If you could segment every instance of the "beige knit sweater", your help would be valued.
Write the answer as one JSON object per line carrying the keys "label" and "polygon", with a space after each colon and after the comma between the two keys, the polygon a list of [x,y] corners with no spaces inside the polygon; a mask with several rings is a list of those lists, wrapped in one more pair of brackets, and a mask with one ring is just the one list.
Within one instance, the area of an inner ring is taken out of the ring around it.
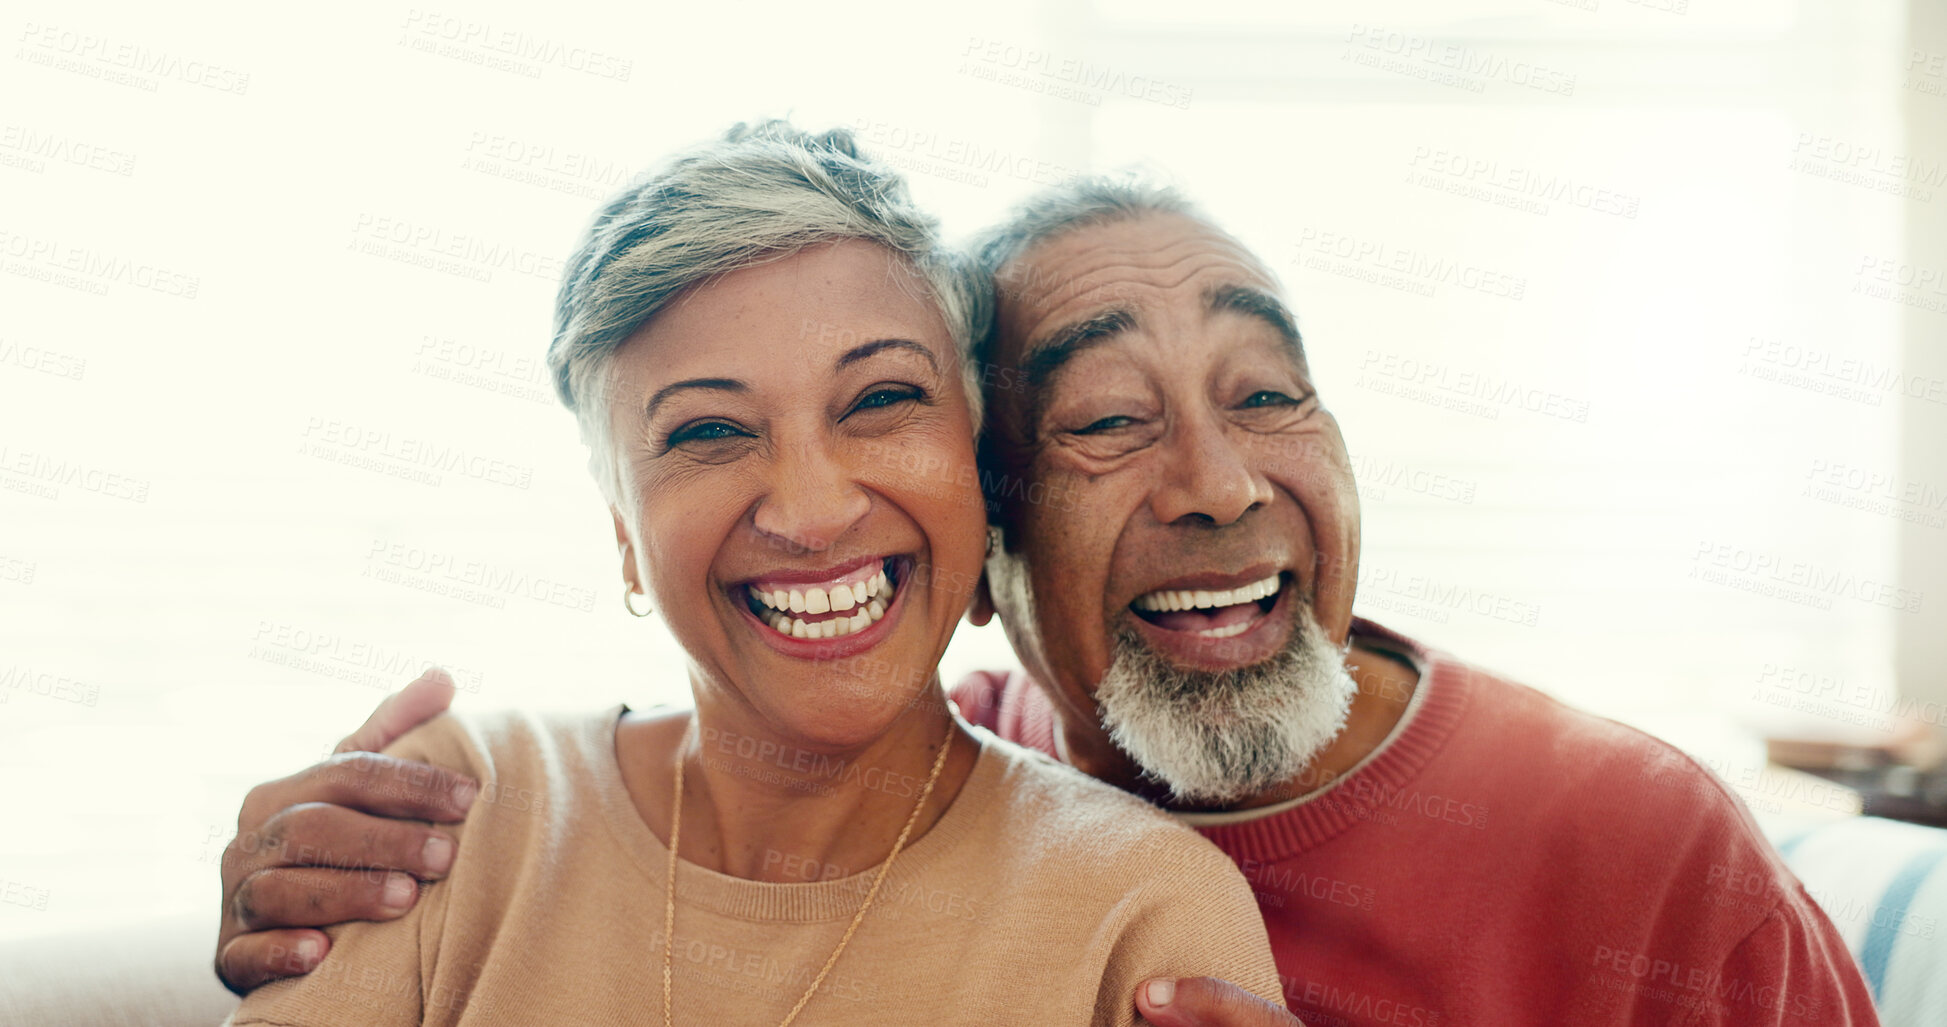
{"label": "beige knit sweater", "polygon": [[[1083,775],[975,729],[982,745],[975,768],[948,811],[902,854],[850,945],[798,1020],[803,1024],[1133,1024],[1135,985],[1154,975],[1219,975],[1275,1001],[1282,993],[1251,890],[1224,854],[1156,809]],[[333,927],[333,947],[318,970],[253,992],[232,1017],[234,1025],[410,1024],[611,1025],[660,1023],[666,847],[640,818],[624,786],[614,746],[619,707],[594,717],[442,716],[402,738],[387,752],[466,771],[482,781],[452,872],[399,921]],[[678,869],[673,1001],[677,1023],[775,1026],[808,986],[858,908],[874,870],[808,883],[763,883],[734,878],[685,862]]]}

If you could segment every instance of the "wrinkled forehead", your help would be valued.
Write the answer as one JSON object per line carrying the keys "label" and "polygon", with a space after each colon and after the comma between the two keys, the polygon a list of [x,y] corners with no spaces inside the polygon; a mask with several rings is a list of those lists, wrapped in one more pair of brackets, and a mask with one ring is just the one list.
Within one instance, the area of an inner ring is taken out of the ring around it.
{"label": "wrinkled forehead", "polygon": [[1018,367],[1029,346],[1059,326],[1115,310],[1139,312],[1176,305],[1184,309],[1205,304],[1211,292],[1231,285],[1277,297],[1282,288],[1269,268],[1235,238],[1194,217],[1173,213],[1153,213],[1071,229],[1030,247],[999,270],[996,277],[998,344],[993,358],[1003,366]]}

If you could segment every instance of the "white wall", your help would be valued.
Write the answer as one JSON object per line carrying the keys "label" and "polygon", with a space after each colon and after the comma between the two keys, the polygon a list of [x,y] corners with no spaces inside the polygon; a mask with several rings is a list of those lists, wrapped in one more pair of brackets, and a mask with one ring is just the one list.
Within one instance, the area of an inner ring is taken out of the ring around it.
{"label": "white wall", "polygon": [[[1750,762],[1749,727],[1806,674],[1889,690],[1899,617],[1939,617],[1942,582],[1907,581],[1893,554],[1901,514],[1940,528],[1947,472],[1900,465],[1897,397],[1838,361],[1897,368],[1902,326],[1947,324],[1939,286],[1873,295],[1880,259],[1903,260],[1900,187],[1947,205],[1939,171],[1884,171],[1902,152],[1902,106],[1947,104],[1907,72],[1897,9],[1808,4],[1559,3],[1301,5],[1064,4],[834,10],[787,3],[632,6],[352,4],[304,15],[241,5],[28,5],[11,21],[0,72],[0,580],[0,770],[9,827],[0,840],[0,934],[26,934],[215,902],[217,859],[247,785],[307,765],[427,661],[456,669],[473,704],[574,707],[683,700],[680,657],[658,623],[621,612],[610,535],[567,416],[538,373],[557,263],[597,200],[627,171],[752,115],[852,125],[910,171],[918,195],[965,231],[1054,176],[1145,159],[1175,176],[1285,273],[1324,388],[1367,479],[1363,612],[1577,701]],[[1770,578],[1718,562],[1756,560],[1924,594],[1917,614],[1844,591],[1756,595]],[[1391,259],[1454,261],[1465,281],[1363,281]],[[993,629],[956,638],[947,673],[1008,660]],[[1884,712],[1850,692],[1800,721],[1833,729]],[[417,481],[409,456],[450,446],[468,468]],[[1921,489],[1913,503],[1848,485],[1851,467]],[[1444,58],[1477,70],[1445,84],[1423,78]]]}

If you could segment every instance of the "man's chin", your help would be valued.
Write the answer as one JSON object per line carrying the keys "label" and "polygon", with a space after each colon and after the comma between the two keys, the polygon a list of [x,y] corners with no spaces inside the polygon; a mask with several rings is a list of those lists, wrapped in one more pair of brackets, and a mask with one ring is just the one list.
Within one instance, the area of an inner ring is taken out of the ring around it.
{"label": "man's chin", "polygon": [[1302,776],[1314,757],[1342,732],[1356,687],[1345,670],[1340,652],[1306,609],[1300,610],[1288,642],[1269,657],[1249,665],[1218,670],[1187,667],[1150,647],[1137,632],[1117,632],[1112,663],[1094,697],[1112,740],[1143,769],[1145,776],[1168,787],[1173,802],[1206,806],[1233,806]]}

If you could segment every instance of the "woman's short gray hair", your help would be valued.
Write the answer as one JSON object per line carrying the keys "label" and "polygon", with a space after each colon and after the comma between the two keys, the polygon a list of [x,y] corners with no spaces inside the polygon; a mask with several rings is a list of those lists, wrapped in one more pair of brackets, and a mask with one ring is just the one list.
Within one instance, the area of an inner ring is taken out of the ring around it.
{"label": "woman's short gray hair", "polygon": [[842,128],[811,135],[780,119],[735,126],[720,139],[679,154],[659,170],[638,179],[603,206],[567,264],[556,302],[554,335],[546,357],[558,395],[577,416],[596,477],[611,502],[620,494],[608,436],[608,374],[614,354],[644,323],[684,290],[719,275],[786,256],[816,243],[858,239],[874,242],[901,256],[925,283],[963,360],[963,384],[978,428],[982,399],[971,354],[992,316],[991,280],[965,255],[942,244],[936,220],[912,203],[901,174],[861,153],[851,133]]}

